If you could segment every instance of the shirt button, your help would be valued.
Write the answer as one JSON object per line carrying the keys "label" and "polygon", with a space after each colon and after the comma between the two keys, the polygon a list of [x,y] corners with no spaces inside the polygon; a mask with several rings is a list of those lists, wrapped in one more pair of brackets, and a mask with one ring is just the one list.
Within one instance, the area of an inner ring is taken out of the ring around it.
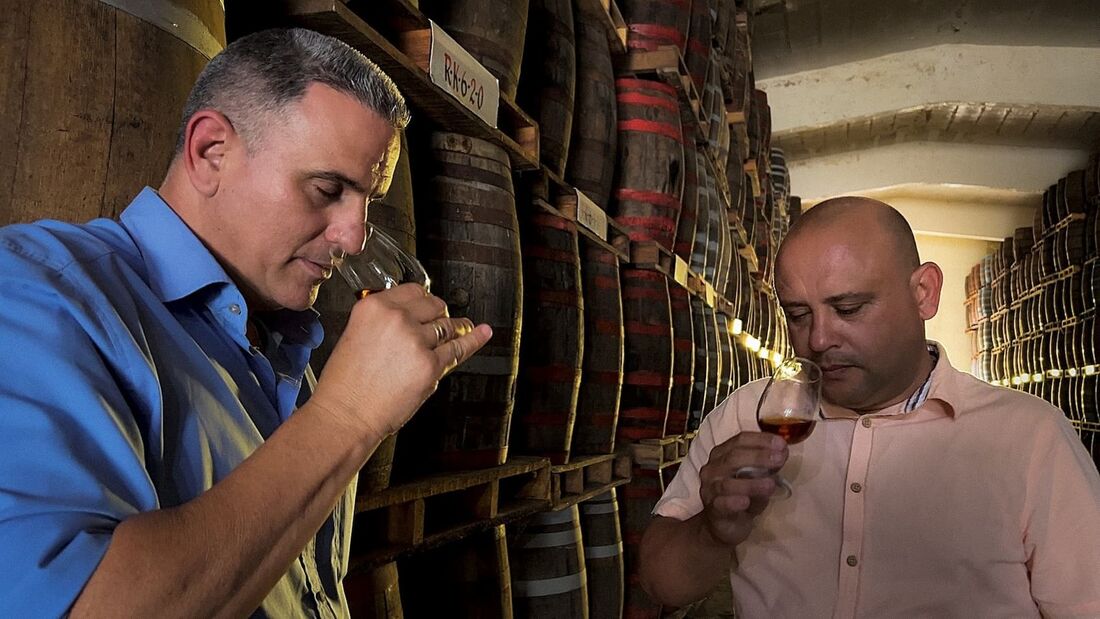
{"label": "shirt button", "polygon": [[864,417],[861,422],[864,428],[869,428],[872,426],[872,419],[867,417]]}
{"label": "shirt button", "polygon": [[858,562],[858,561],[857,557],[853,555],[849,555],[846,560],[847,565],[853,567],[857,566]]}
{"label": "shirt button", "polygon": [[229,306],[229,311],[234,314],[239,314],[241,313],[241,309],[239,305],[234,303]]}
{"label": "shirt button", "polygon": [[860,483],[852,483],[850,486],[851,491],[855,493],[858,493],[862,491],[862,487]]}

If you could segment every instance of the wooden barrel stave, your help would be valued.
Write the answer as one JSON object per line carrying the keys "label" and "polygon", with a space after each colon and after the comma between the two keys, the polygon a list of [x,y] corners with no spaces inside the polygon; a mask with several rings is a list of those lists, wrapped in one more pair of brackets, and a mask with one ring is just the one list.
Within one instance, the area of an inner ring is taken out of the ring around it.
{"label": "wooden barrel stave", "polygon": [[572,132],[577,67],[572,0],[529,0],[529,9],[523,75],[519,85],[518,100],[522,108],[534,117],[539,127],[540,160],[559,177],[565,173]]}
{"label": "wooden barrel stave", "polygon": [[[190,33],[181,30],[173,34],[103,1],[73,0],[46,3],[17,0],[4,4],[5,19],[0,24],[0,59],[5,65],[5,87],[0,89],[0,138],[7,147],[0,149],[0,225],[48,218],[76,222],[117,215],[145,185],[159,186],[171,160],[186,97],[209,57],[185,42]],[[201,33],[215,49],[225,47],[224,7],[216,0],[171,0],[165,8],[192,14]]]}
{"label": "wooden barrel stave", "polygon": [[511,570],[514,613],[517,618],[568,617],[583,617],[587,615],[589,602],[579,509],[575,505],[559,511],[535,514],[527,522],[510,526],[509,545],[509,563]]}
{"label": "wooden barrel stave", "polygon": [[652,600],[641,587],[639,575],[639,551],[642,535],[652,517],[651,512],[665,490],[660,471],[634,467],[631,483],[620,488],[620,517],[624,551],[624,565],[626,585],[624,596],[624,617],[638,619],[655,619],[660,616],[661,606]]}
{"label": "wooden barrel stave", "polygon": [[673,45],[684,51],[691,19],[690,8],[691,0],[621,0],[619,4],[628,32],[627,46],[632,50],[654,50],[663,45]]}
{"label": "wooden barrel stave", "polygon": [[619,439],[634,440],[645,438],[659,438],[663,436],[668,413],[672,376],[673,351],[672,344],[672,322],[667,278],[660,272],[625,267],[622,272],[623,315],[624,319],[624,375],[617,435]]}
{"label": "wooden barrel stave", "polygon": [[583,353],[584,321],[578,235],[575,223],[558,216],[540,212],[524,216],[522,228],[525,294],[525,334],[520,357],[520,380],[512,436],[515,447],[522,453],[546,456],[555,464],[568,463],[580,384]]}
{"label": "wooden barrel stave", "polygon": [[581,526],[588,586],[589,614],[590,619],[619,619],[623,612],[624,578],[623,549],[616,491],[613,487],[606,493],[579,504],[581,519]]}
{"label": "wooden barrel stave", "polygon": [[617,109],[613,68],[609,43],[599,13],[593,10],[594,4],[583,0],[574,0],[577,66],[573,128],[566,165],[565,178],[573,186],[582,191],[602,209],[608,210],[613,185],[617,155]]}
{"label": "wooden barrel stave", "polygon": [[679,435],[687,431],[689,415],[692,408],[692,398],[694,386],[695,345],[690,298],[687,290],[678,285],[669,286],[670,292],[670,303],[673,331],[673,373],[668,414],[665,431],[665,435]]}
{"label": "wooden barrel stave", "polygon": [[621,78],[616,81],[618,109],[618,149],[619,155],[618,180],[611,214],[625,227],[632,241],[654,240],[666,248],[672,248],[681,207],[683,187],[684,151],[677,91],[664,83],[648,80]]}
{"label": "wooden barrel stave", "polygon": [[685,63],[692,81],[698,91],[702,91],[706,83],[706,75],[711,58],[711,44],[713,24],[710,13],[710,9],[704,0],[692,0],[689,25],[684,54]]}
{"label": "wooden barrel stave", "polygon": [[606,454],[614,451],[623,377],[623,310],[618,258],[612,251],[589,239],[581,238],[584,258],[582,262],[583,289],[587,292],[584,302],[584,335],[583,366],[571,452],[581,454]]}
{"label": "wooden barrel stave", "polygon": [[509,161],[504,150],[488,142],[452,133],[433,133],[424,154],[425,188],[418,195],[418,247],[421,260],[432,279],[432,291],[448,303],[451,315],[489,324],[495,332],[490,343],[439,383],[439,387],[403,431],[410,438],[397,446],[397,467],[412,474],[440,469],[480,468],[505,462],[518,370],[523,288],[518,226]]}

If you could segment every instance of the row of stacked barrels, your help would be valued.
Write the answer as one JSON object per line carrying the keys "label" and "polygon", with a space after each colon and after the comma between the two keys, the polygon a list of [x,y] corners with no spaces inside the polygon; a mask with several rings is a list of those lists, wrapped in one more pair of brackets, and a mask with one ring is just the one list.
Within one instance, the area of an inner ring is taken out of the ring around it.
{"label": "row of stacked barrels", "polygon": [[1100,356],[1100,328],[1095,322],[1100,290],[1100,216],[1100,153],[1092,155],[1084,169],[1071,172],[1046,189],[1031,226],[1019,228],[994,251],[973,268],[966,281],[967,309],[973,353],[972,370],[975,375],[994,384],[1019,389],[1042,398],[1060,408],[1075,425],[1094,458],[1100,463]]}
{"label": "row of stacked barrels", "polygon": [[[747,59],[734,57],[735,3],[620,1],[632,50],[674,44],[688,57],[694,83],[703,94],[707,131],[682,113],[681,93],[663,81],[616,75],[598,3],[564,0],[421,2],[420,6],[499,78],[502,90],[540,123],[540,159],[546,171],[582,191],[626,229],[633,243],[655,242],[676,252],[733,304],[739,325],[657,271],[622,265],[611,247],[579,232],[574,222],[532,203],[551,200],[540,174],[512,177],[506,152],[489,142],[431,127],[412,127],[388,195],[367,216],[417,254],[432,277],[432,291],[446,300],[452,314],[490,323],[496,335],[486,348],[447,377],[410,423],[378,451],[359,478],[364,492],[436,472],[504,464],[509,453],[540,455],[559,465],[578,455],[612,453],[619,441],[679,435],[692,429],[739,384],[768,375],[774,360],[760,351],[785,349],[773,299],[757,285],[731,231],[730,220],[764,210],[756,205],[741,153],[726,119],[729,70]],[[456,594],[488,616],[654,616],[658,611],[636,585],[635,546],[673,468],[637,471],[618,499],[613,493],[558,512],[551,512],[393,564],[354,575],[348,593],[362,614],[392,613],[399,603],[411,617],[426,614],[434,600],[402,598],[393,591],[417,591],[420,577]],[[324,289],[318,305],[328,326],[337,332],[353,302],[344,291]],[[752,352],[739,344],[738,332],[754,334]],[[586,517],[606,519],[590,533]],[[758,133],[753,155],[768,142]]]}

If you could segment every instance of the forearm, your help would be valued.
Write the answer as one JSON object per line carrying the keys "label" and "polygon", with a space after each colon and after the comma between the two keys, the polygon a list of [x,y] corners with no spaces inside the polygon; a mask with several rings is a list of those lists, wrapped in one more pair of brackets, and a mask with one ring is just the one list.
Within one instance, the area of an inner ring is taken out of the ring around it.
{"label": "forearm", "polygon": [[73,616],[113,614],[124,616],[245,616],[254,610],[282,576],[323,523],[354,476],[377,446],[380,437],[366,436],[339,422],[336,418],[307,404],[288,419],[265,443],[226,478],[195,499],[178,507],[139,514],[121,523],[114,532],[107,553],[74,606]]}
{"label": "forearm", "polygon": [[680,607],[703,597],[728,576],[733,560],[731,547],[716,541],[707,531],[702,514],[685,521],[662,517],[657,517],[651,522],[642,539],[640,556],[642,585],[654,600],[671,607]]}

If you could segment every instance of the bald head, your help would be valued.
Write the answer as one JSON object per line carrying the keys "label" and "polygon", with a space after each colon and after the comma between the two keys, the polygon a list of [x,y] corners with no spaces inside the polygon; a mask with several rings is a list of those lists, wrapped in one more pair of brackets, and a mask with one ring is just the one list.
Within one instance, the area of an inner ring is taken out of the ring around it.
{"label": "bald head", "polygon": [[932,367],[926,347],[924,322],[936,314],[943,275],[934,263],[920,264],[914,236],[907,222],[895,209],[879,201],[851,196],[824,201],[802,215],[781,244],[775,266],[775,291],[785,314],[794,352],[818,363],[823,369],[823,395],[827,401],[858,411],[876,411],[906,399],[923,381]]}
{"label": "bald head", "polygon": [[871,244],[885,252],[881,259],[893,258],[900,269],[909,274],[921,264],[913,232],[907,221],[897,210],[885,203],[868,198],[847,196],[826,200],[816,205],[801,216],[792,227],[780,247],[777,262],[785,248],[797,244],[800,237],[826,235],[841,242],[852,239]]}

